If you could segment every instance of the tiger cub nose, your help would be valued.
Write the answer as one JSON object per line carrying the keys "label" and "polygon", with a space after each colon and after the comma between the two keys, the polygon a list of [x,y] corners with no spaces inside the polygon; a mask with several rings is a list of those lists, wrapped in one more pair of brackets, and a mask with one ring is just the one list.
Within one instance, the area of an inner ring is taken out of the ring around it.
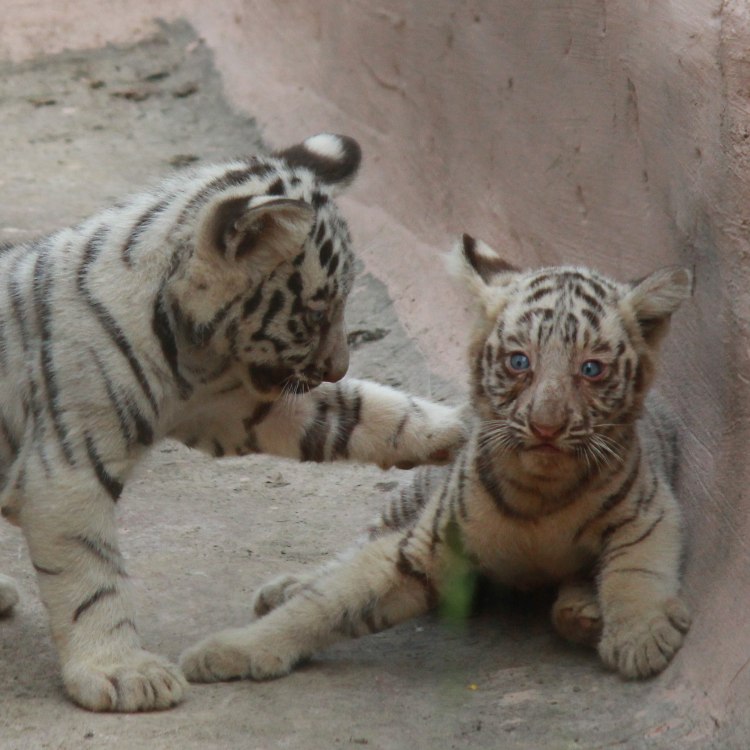
{"label": "tiger cub nose", "polygon": [[559,436],[565,428],[566,424],[565,422],[561,422],[553,424],[543,424],[539,422],[530,422],[530,427],[533,434],[538,437],[544,439],[553,439]]}

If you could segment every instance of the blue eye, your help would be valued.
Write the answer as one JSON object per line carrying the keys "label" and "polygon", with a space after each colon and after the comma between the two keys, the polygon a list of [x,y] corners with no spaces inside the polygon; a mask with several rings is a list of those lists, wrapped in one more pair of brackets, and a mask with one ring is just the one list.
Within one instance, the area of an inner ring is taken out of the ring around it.
{"label": "blue eye", "polygon": [[530,367],[530,360],[525,354],[521,353],[515,353],[510,356],[510,365],[513,370],[520,371],[528,370]]}
{"label": "blue eye", "polygon": [[597,360],[588,360],[583,363],[581,367],[581,373],[586,379],[596,380],[604,373],[604,367],[603,363]]}
{"label": "blue eye", "polygon": [[306,315],[307,323],[312,327],[319,325],[325,317],[325,310],[308,310]]}

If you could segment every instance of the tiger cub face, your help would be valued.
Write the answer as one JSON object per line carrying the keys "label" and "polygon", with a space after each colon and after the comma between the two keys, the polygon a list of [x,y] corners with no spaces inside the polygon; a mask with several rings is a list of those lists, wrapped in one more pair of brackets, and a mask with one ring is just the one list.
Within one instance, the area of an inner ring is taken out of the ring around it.
{"label": "tiger cub face", "polygon": [[344,305],[355,275],[349,231],[332,198],[354,178],[362,155],[356,141],[342,136],[320,135],[266,158],[257,157],[237,170],[237,177],[228,181],[200,210],[184,241],[194,249],[190,258],[171,280],[167,294],[178,337],[181,363],[205,381],[229,369],[261,396],[272,400],[284,391],[302,393],[326,381],[338,381],[348,369],[348,353],[344,323]]}
{"label": "tiger cub face", "polygon": [[482,320],[470,351],[473,365],[473,400],[484,421],[486,445],[514,461],[524,473],[545,481],[578,476],[617,462],[627,448],[646,393],[652,381],[658,345],[667,330],[671,315],[691,290],[691,275],[683,268],[667,268],[633,284],[621,284],[588,269],[559,267],[523,272],[505,263],[489,247],[465,234],[460,248],[462,272],[480,301]]}

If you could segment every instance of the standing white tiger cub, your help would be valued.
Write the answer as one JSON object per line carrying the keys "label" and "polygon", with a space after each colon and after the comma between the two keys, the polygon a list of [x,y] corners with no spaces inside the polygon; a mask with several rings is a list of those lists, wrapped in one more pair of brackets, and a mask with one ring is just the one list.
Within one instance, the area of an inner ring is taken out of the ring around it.
{"label": "standing white tiger cub", "polygon": [[469,347],[473,416],[470,439],[450,467],[421,469],[356,549],[308,577],[283,576],[258,590],[253,605],[260,619],[248,627],[215,634],[182,655],[181,663],[189,680],[206,681],[236,677],[268,678],[285,674],[300,660],[339,640],[383,630],[434,607],[450,587],[456,572],[470,567],[495,580],[521,589],[557,583],[560,591],[551,616],[558,631],[573,642],[596,645],[604,662],[627,678],[645,677],[663,670],[682,643],[691,619],[679,592],[680,512],[672,490],[676,458],[674,429],[662,407],[644,401],[654,376],[658,349],[672,315],[691,290],[691,274],[683,268],[664,269],[632,284],[621,284],[587,269],[563,267],[521,272],[501,260],[490,248],[466,235],[451,259],[476,299],[479,316]]}
{"label": "standing white tiger cub", "polygon": [[[268,157],[257,157],[185,171],[77,225],[46,238],[3,250],[0,256],[0,500],[3,517],[21,526],[28,544],[69,695],[88,709],[132,711],[165,708],[181,700],[186,681],[176,666],[140,648],[123,560],[117,546],[114,505],[134,464],[153,443],[168,435],[218,456],[263,452],[311,461],[349,459],[387,466],[445,460],[464,435],[457,411],[366,382],[341,380],[349,365],[343,311],[354,273],[349,233],[331,197],[352,180],[360,163],[360,147],[349,137],[320,135]],[[8,611],[18,598],[11,580],[0,575],[0,612]]]}

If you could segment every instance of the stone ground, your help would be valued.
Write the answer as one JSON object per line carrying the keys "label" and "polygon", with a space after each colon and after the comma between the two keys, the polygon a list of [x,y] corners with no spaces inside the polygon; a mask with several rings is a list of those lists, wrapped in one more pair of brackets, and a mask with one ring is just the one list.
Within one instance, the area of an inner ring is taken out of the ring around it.
{"label": "stone ground", "polygon": [[[670,704],[654,695],[654,683],[626,683],[604,670],[593,653],[563,643],[548,625],[548,602],[500,596],[458,631],[427,617],[373,637],[335,647],[284,679],[262,683],[238,682],[192,688],[185,703],[171,711],[142,715],[96,715],[77,708],[64,697],[32,571],[20,533],[6,524],[0,527],[0,570],[17,578],[23,593],[16,614],[0,623],[0,749],[161,748],[305,748],[507,748],[513,750],[709,747],[691,742],[692,718],[675,714]],[[166,171],[194,161],[260,151],[275,139],[249,116],[233,112],[227,104],[210,53],[189,28],[178,23],[139,45],[67,53],[0,69],[0,240],[19,241],[70,224]],[[215,460],[171,442],[158,446],[128,486],[120,504],[121,541],[138,597],[140,630],[146,647],[176,659],[181,650],[211,631],[248,622],[252,590],[271,575],[318,564],[345,547],[387,498],[401,474],[356,466],[297,465],[266,457]],[[401,328],[384,284],[362,271],[347,314],[354,345],[352,372],[437,398],[459,396],[429,373],[417,348]]]}

